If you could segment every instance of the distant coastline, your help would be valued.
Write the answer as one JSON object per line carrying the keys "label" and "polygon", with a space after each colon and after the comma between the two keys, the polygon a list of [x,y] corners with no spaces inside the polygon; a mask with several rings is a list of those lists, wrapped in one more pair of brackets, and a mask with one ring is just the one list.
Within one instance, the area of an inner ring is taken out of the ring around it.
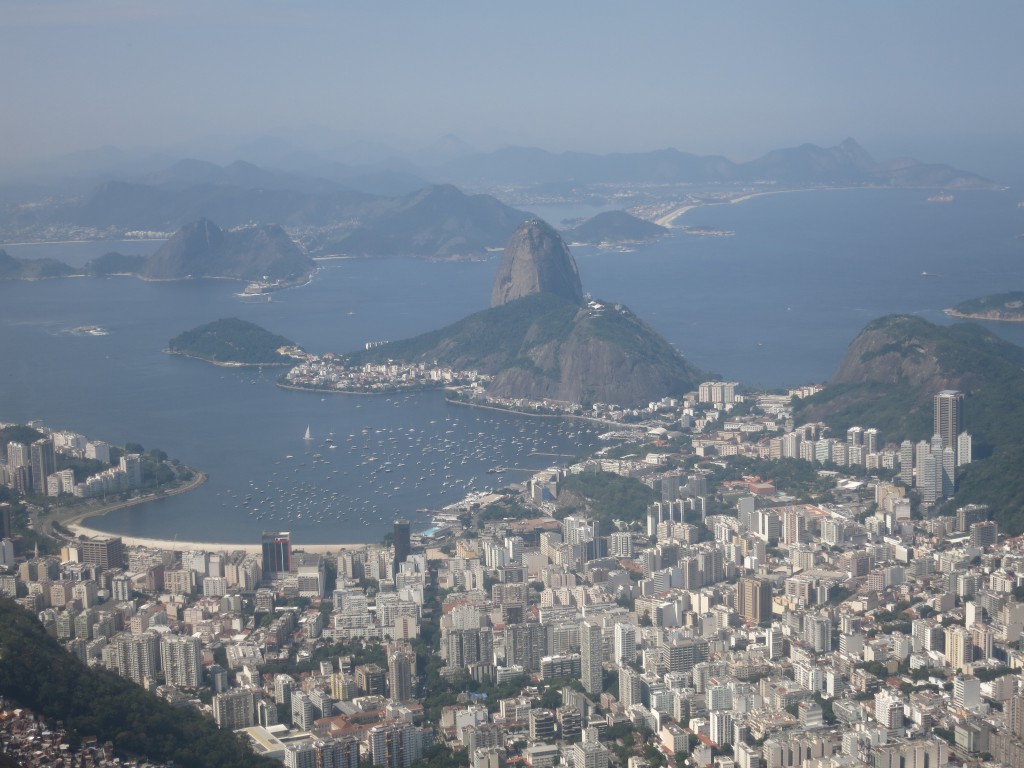
{"label": "distant coastline", "polygon": [[221,367],[233,368],[250,367],[286,367],[293,364],[289,362],[258,362],[218,361],[206,357],[173,350],[168,348],[163,350],[166,354],[173,355],[205,362]]}
{"label": "distant coastline", "polygon": [[[146,537],[138,537],[112,533],[98,530],[77,523],[65,526],[77,535],[89,537],[93,536],[114,537],[120,538],[125,546],[134,547],[146,547],[177,552],[196,551],[218,552],[223,551],[241,551],[257,555],[262,552],[262,544],[244,543],[232,543],[171,540]],[[355,544],[303,544],[299,542],[293,542],[293,549],[320,554],[326,554],[348,550],[356,550],[371,546],[371,542]]]}
{"label": "distant coastline", "polygon": [[952,308],[947,308],[942,311],[947,315],[953,318],[995,322],[1024,323],[1024,313],[1015,315],[1006,315],[995,311],[989,312],[980,312],[976,313],[962,312]]}

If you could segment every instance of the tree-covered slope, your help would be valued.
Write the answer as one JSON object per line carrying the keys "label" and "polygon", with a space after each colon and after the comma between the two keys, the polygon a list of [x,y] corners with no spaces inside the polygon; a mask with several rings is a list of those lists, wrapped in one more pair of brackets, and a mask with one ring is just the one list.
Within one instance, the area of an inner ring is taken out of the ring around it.
{"label": "tree-covered slope", "polygon": [[989,503],[1000,528],[1011,533],[1024,532],[1024,473],[1019,472],[1024,460],[1024,349],[1003,340],[972,322],[939,327],[914,316],[896,315],[873,321],[855,339],[826,390],[800,403],[795,417],[800,421],[824,421],[839,431],[855,424],[880,428],[886,441],[919,440],[932,437],[932,396],[943,388],[964,391],[964,428],[973,435],[975,463],[960,470],[955,504]]}
{"label": "tree-covered slope", "polygon": [[110,740],[119,755],[145,758],[186,768],[272,768],[280,763],[254,755],[233,733],[219,730],[215,723],[192,709],[173,707],[140,687],[108,671],[90,669],[68,653],[46,633],[35,617],[8,599],[0,598],[0,692],[20,706],[28,707],[50,719],[59,720],[78,737],[95,736],[102,742]]}
{"label": "tree-covered slope", "polygon": [[1024,292],[1015,291],[1004,293],[988,295],[963,302],[945,311],[955,317],[963,317],[999,321],[1024,321]]}
{"label": "tree-covered slope", "polygon": [[315,268],[313,260],[303,254],[282,229],[276,225],[250,227],[229,231],[223,230],[208,220],[202,219],[182,228],[155,253],[147,261],[142,270],[142,276],[153,279],[181,279],[189,277],[221,277],[248,280],[295,280],[311,274]]}
{"label": "tree-covered slope", "polygon": [[290,340],[272,333],[255,324],[235,318],[223,318],[182,333],[169,341],[169,351],[220,363],[271,364],[287,364],[292,359],[277,352],[280,347],[295,345]]}
{"label": "tree-covered slope", "polygon": [[701,373],[643,322],[621,305],[578,305],[547,292],[530,295],[475,314],[442,329],[349,356],[356,363],[393,359],[409,362],[436,362],[460,369],[474,369],[495,377],[488,392],[497,396],[519,398],[542,398],[583,403],[602,402],[633,406],[669,395],[678,395],[694,387]]}
{"label": "tree-covered slope", "polygon": [[13,280],[42,279],[68,276],[75,273],[74,269],[59,261],[50,258],[30,259],[20,259],[10,255],[4,250],[0,249],[0,280]]}
{"label": "tree-covered slope", "polygon": [[590,244],[637,242],[652,240],[667,234],[668,230],[664,227],[636,217],[624,211],[605,211],[589,219],[578,226],[565,232],[565,237],[572,242]]}

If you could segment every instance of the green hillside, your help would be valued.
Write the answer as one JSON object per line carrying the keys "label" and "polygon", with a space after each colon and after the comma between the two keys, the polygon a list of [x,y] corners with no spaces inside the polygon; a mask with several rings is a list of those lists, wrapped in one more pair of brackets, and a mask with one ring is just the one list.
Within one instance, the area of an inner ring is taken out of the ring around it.
{"label": "green hillside", "polygon": [[988,503],[1001,530],[1014,534],[1024,532],[1024,447],[1024,350],[998,337],[973,322],[939,327],[914,316],[889,316],[870,323],[854,340],[829,386],[822,392],[799,403],[796,416],[798,422],[824,421],[840,432],[853,425],[879,427],[886,442],[929,439],[932,432],[932,398],[937,391],[949,388],[965,392],[964,425],[973,438],[975,463],[960,470],[958,488],[953,504]]}
{"label": "green hillside", "polygon": [[586,404],[596,402],[635,405],[692,390],[702,374],[669,344],[622,305],[607,304],[579,305],[549,293],[537,293],[482,311],[442,329],[352,354],[350,360],[357,363],[397,360],[408,362],[435,362],[462,370],[476,370],[495,377],[487,391],[496,396],[516,398],[541,398]]}
{"label": "green hillside", "polygon": [[277,352],[280,347],[295,345],[290,340],[267,331],[258,325],[235,318],[224,318],[198,327],[180,334],[169,342],[170,351],[219,363],[228,363],[281,365],[290,363],[292,359]]}
{"label": "green hillside", "polygon": [[109,671],[90,669],[64,650],[44,629],[34,616],[8,599],[0,598],[0,692],[18,705],[28,707],[49,719],[61,721],[76,737],[95,736],[102,742],[111,740],[118,754],[174,764],[180,768],[279,768],[281,763],[256,756],[231,732],[220,730],[214,722],[193,709],[173,707],[137,685]]}

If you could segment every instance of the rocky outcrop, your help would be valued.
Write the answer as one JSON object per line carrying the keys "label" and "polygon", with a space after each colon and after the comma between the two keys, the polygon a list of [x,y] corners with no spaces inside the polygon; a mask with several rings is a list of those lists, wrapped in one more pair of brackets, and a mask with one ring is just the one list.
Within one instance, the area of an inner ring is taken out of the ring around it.
{"label": "rocky outcrop", "polygon": [[142,276],[151,279],[181,279],[189,277],[222,277],[246,280],[293,280],[311,274],[315,267],[314,262],[302,252],[281,228],[275,225],[248,227],[232,231],[225,231],[209,220],[202,219],[182,228],[147,261],[142,271]]}
{"label": "rocky outcrop", "polygon": [[881,427],[890,435],[895,434],[918,439],[930,437],[932,399],[935,393],[944,389],[960,390],[969,396],[984,391],[989,398],[1001,391],[1009,392],[1004,382],[1021,380],[1024,363],[1024,350],[999,338],[980,325],[965,323],[949,326],[936,326],[914,315],[892,315],[870,322],[851,343],[838,369],[823,392],[797,404],[797,420],[824,421],[842,430],[853,424],[869,424]]}
{"label": "rocky outcrop", "polygon": [[576,264],[566,244],[555,230],[545,222],[535,219],[523,223],[512,235],[505,247],[492,290],[491,306],[496,307],[527,296],[540,293],[549,293],[576,304],[583,304],[583,291]]}
{"label": "rocky outcrop", "polygon": [[597,302],[577,309],[566,337],[537,344],[524,344],[513,359],[497,373],[487,392],[493,396],[540,398],[586,404],[597,402],[631,405],[642,404],[672,394],[680,394],[696,387],[700,373],[663,339],[622,305],[607,305]]}
{"label": "rocky outcrop", "polygon": [[457,369],[471,369],[493,376],[487,393],[500,397],[546,399],[586,405],[598,402],[628,406],[640,405],[670,395],[680,395],[693,389],[703,375],[674,348],[622,305],[597,301],[584,302],[582,288],[574,260],[558,233],[545,222],[535,220],[524,223],[510,238],[493,287],[491,308],[474,314],[447,327],[348,356],[355,363],[391,360],[438,363]]}

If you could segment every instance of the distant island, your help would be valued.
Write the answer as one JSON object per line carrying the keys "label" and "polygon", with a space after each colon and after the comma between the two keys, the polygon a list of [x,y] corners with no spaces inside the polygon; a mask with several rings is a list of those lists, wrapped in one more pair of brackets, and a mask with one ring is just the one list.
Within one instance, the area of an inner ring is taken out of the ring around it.
{"label": "distant island", "polygon": [[301,352],[292,341],[272,333],[255,324],[236,318],[223,318],[185,332],[170,340],[168,350],[172,353],[200,359],[220,365],[232,366],[251,365],[289,365],[294,363],[294,355],[286,354],[282,350]]}
{"label": "distant island", "polygon": [[1024,322],[1024,292],[1017,291],[998,294],[994,294],[969,300],[961,303],[952,308],[946,309],[945,313],[953,317],[970,319],[1005,322]]}
{"label": "distant island", "polygon": [[636,217],[624,211],[605,211],[585,221],[577,227],[564,232],[564,236],[570,243],[588,245],[607,245],[648,242],[668,234],[669,229]]}
{"label": "distant island", "polygon": [[77,269],[52,258],[32,259],[15,258],[0,248],[0,280],[32,280],[71,277],[103,277],[115,275],[133,276],[148,280],[180,280],[201,277],[227,278],[251,282],[248,293],[262,293],[307,282],[315,271],[316,263],[303,253],[278,225],[252,226],[229,231],[222,230],[210,220],[202,219],[180,229],[151,257],[109,253],[93,259]]}
{"label": "distant island", "polygon": [[306,281],[315,269],[315,263],[299,249],[281,227],[274,225],[255,226],[226,231],[206,219],[201,219],[182,228],[144,263],[140,276],[146,279],[174,280],[195,277],[217,277],[288,284]]}

